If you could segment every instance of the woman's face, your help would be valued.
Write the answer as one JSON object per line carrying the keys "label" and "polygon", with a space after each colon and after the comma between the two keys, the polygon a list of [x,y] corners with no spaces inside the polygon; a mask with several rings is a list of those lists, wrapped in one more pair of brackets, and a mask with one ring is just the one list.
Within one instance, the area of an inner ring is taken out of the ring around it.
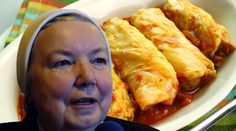
{"label": "woman's face", "polygon": [[98,29],[93,25],[91,23],[79,21],[61,21],[53,24],[40,32],[35,42],[32,52],[29,74],[30,78],[30,99],[34,104],[38,113],[38,118],[42,127],[48,130],[66,130],[77,129],[81,130],[94,129],[105,117],[111,102],[112,84],[111,73],[108,64],[108,56],[105,44],[105,41]]}

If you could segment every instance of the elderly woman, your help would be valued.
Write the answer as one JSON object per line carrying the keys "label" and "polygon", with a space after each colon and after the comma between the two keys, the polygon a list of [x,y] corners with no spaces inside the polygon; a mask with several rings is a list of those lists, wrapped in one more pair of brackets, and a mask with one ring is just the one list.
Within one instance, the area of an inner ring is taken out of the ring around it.
{"label": "elderly woman", "polygon": [[[49,131],[74,130],[87,130],[89,131],[98,130],[155,130],[153,128],[113,118],[106,117],[112,98],[111,57],[107,41],[101,28],[90,18],[81,12],[74,10],[55,10],[42,15],[31,24],[25,32],[21,41],[18,52],[17,63],[17,77],[19,85],[25,95],[25,100],[26,116],[24,120],[19,122],[1,124],[0,129],[13,130]],[[106,125],[107,121],[111,123]]]}

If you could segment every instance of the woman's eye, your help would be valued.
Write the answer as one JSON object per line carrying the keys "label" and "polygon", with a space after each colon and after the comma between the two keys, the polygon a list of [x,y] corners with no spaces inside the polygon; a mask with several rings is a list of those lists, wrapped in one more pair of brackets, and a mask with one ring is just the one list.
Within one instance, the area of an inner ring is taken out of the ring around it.
{"label": "woman's eye", "polygon": [[101,65],[99,64],[106,65],[107,61],[106,63],[106,59],[102,58],[96,58],[93,63],[97,64]]}
{"label": "woman's eye", "polygon": [[54,67],[59,67],[69,65],[73,64],[69,61],[67,60],[61,60],[63,61],[59,61],[54,64]]}

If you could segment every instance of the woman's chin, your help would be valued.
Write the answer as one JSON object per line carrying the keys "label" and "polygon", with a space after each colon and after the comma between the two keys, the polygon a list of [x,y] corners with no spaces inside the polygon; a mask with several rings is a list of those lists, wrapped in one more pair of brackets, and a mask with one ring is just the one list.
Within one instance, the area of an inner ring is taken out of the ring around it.
{"label": "woman's chin", "polygon": [[92,112],[89,112],[89,113],[85,111],[83,113],[83,111],[71,113],[70,115],[66,116],[65,117],[66,121],[65,119],[65,125],[69,125],[67,126],[73,129],[79,129],[86,130],[88,128],[95,128],[104,118],[102,117],[102,113],[99,111],[94,110],[96,111]]}

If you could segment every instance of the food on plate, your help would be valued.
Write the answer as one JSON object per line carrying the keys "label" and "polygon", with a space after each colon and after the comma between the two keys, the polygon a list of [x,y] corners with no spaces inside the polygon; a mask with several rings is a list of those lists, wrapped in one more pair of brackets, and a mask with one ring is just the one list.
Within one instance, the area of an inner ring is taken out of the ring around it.
{"label": "food on plate", "polygon": [[120,18],[116,17],[109,19],[103,23],[102,27],[107,37],[109,43],[110,49],[112,55],[112,59],[121,78],[128,86],[136,101],[142,110],[145,110],[149,108],[158,103],[163,103],[168,105],[172,104],[178,90],[178,81],[174,69],[170,63],[166,59],[162,54],[154,45],[151,41],[146,38],[142,33],[132,26],[126,21]]}
{"label": "food on plate", "polygon": [[114,65],[113,64],[112,73],[113,86],[112,95],[112,102],[110,108],[108,112],[108,116],[114,117],[126,120],[128,120],[132,121],[134,117],[134,108],[133,106],[127,90],[127,86],[125,84],[119,77],[115,71],[114,69]]}
{"label": "food on plate", "polygon": [[147,9],[141,9],[137,11],[131,16],[129,21],[133,25],[143,33],[148,39],[153,41],[154,45],[160,50],[167,59],[173,66],[177,74],[181,89],[185,91],[192,91],[198,88],[203,85],[211,79],[215,77],[216,73],[214,68],[214,64],[206,57],[202,53],[202,52],[189,41],[175,25],[172,21],[165,17],[164,13],[158,8],[149,8]]}
{"label": "food on plate", "polygon": [[230,37],[230,34],[227,29],[223,26],[217,23],[212,17],[212,16],[202,9],[192,4],[187,0],[168,0],[165,4],[163,8],[163,10],[166,16],[174,22],[177,26],[193,44],[197,46],[208,58],[212,59],[215,64],[216,67],[220,66],[223,62],[224,58],[225,57],[232,52],[235,48],[232,41]]}
{"label": "food on plate", "polygon": [[[190,91],[200,86],[201,87],[216,75],[214,67],[219,67],[222,63],[225,57],[233,51],[235,47],[230,39],[230,35],[226,28],[216,23],[210,15],[201,9],[191,4],[186,0],[169,0],[162,9],[168,18],[164,16],[160,9],[142,9],[126,19],[116,18],[111,18],[104,22],[103,28],[108,38],[111,47],[112,59],[115,65],[116,69],[112,68],[113,88],[113,100],[108,115],[114,117],[149,125],[154,125],[169,116],[173,114],[188,104],[192,102],[194,95],[199,92],[187,93],[178,89],[180,85],[184,91]],[[20,121],[25,116],[24,105],[24,100],[23,93],[19,96],[18,111]],[[125,21],[129,21],[133,25],[137,28],[130,25]],[[208,59],[209,57],[214,63],[214,64]]]}
{"label": "food on plate", "polygon": [[24,98],[24,94],[21,90],[19,93],[18,100],[17,108],[18,118],[19,120],[23,120],[23,118],[24,118],[26,114],[24,106],[24,101],[25,103]]}

